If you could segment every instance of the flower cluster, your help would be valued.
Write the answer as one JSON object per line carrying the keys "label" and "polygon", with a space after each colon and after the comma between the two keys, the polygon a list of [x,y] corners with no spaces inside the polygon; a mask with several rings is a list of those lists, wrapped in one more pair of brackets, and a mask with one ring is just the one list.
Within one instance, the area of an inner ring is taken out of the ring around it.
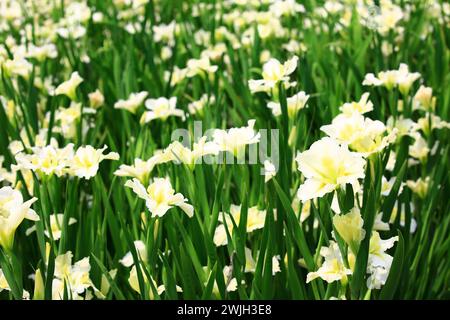
{"label": "flower cluster", "polygon": [[17,164],[16,169],[22,170],[22,169],[35,171],[40,176],[50,176],[54,174],[59,177],[66,175],[76,176],[80,178],[89,179],[95,176],[99,168],[99,163],[106,159],[113,160],[119,160],[119,154],[115,152],[111,152],[107,154],[103,154],[107,147],[107,145],[100,149],[96,149],[89,145],[80,147],[75,151],[72,143],[63,148],[58,148],[57,145],[50,145],[42,147],[32,147],[32,154],[21,152],[16,155]]}
{"label": "flower cluster", "polygon": [[450,4],[441,0],[411,1],[389,0],[327,0],[321,1],[275,0],[171,1],[153,0],[0,0],[0,299],[112,299],[315,299],[444,298],[448,296],[449,192],[449,92],[448,87]]}

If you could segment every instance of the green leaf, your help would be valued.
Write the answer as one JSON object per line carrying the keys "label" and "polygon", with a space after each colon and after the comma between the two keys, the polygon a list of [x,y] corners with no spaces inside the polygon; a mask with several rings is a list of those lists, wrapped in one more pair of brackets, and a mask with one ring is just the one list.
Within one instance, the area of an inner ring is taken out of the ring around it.
{"label": "green leaf", "polygon": [[15,278],[16,274],[12,265],[9,263],[7,254],[2,250],[4,249],[0,249],[0,266],[3,272],[7,282],[15,299],[17,300],[21,300],[22,298],[22,292],[17,283]]}
{"label": "green leaf", "polygon": [[274,177],[272,180],[281,202],[285,210],[286,216],[286,224],[289,230],[293,234],[293,238],[296,241],[298,246],[301,253],[304,258],[309,270],[315,269],[315,263],[312,256],[309,248],[302,228],[299,222],[296,218],[290,202],[288,198]]}
{"label": "green leaf", "polygon": [[405,251],[405,246],[403,236],[399,229],[398,234],[399,239],[393,260],[390,270],[389,275],[383,288],[380,294],[380,299],[384,300],[388,300],[393,299],[396,291],[400,282],[403,267]]}

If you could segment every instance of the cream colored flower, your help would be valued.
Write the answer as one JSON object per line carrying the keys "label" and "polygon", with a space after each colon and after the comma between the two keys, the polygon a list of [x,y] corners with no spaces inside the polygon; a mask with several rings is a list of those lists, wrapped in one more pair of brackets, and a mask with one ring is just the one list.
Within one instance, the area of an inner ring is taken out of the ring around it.
{"label": "cream colored flower", "polygon": [[13,171],[11,172],[7,170],[7,169],[3,167],[4,157],[5,156],[0,156],[0,183],[4,181],[5,181],[11,184],[14,184],[16,180],[16,176],[14,172]]}
{"label": "cream colored flower", "polygon": [[386,240],[382,240],[378,232],[376,231],[372,231],[372,235],[370,240],[368,264],[373,267],[382,267],[388,269],[390,268],[393,258],[385,252],[389,249],[393,247],[395,242],[398,241],[398,236],[393,237]]}
{"label": "cream colored flower", "polygon": [[[311,202],[314,200],[308,200],[303,203],[300,200],[298,196],[296,196],[292,201],[291,206],[298,217],[299,214],[300,223],[303,223],[311,214]],[[301,206],[301,210],[300,212],[300,208]]]}
{"label": "cream colored flower", "polygon": [[51,175],[55,174],[59,177],[65,174],[68,166],[74,154],[73,148],[73,144],[68,144],[67,146],[61,149],[52,145],[48,145],[44,147],[32,147],[33,154],[18,153],[15,157],[17,164],[14,168],[17,170],[25,169],[34,171],[39,175]]}
{"label": "cream colored flower", "polygon": [[415,72],[410,74],[408,66],[406,64],[402,63],[399,68],[397,78],[397,83],[399,90],[403,95],[407,95],[409,92],[412,85],[416,80],[420,78],[420,73]]}
{"label": "cream colored flower", "polygon": [[184,122],[185,116],[184,111],[176,108],[177,98],[173,97],[169,99],[163,97],[156,99],[150,99],[146,100],[145,105],[149,111],[145,111],[142,115],[139,123],[144,124],[156,119],[160,119],[164,121],[170,116],[175,116],[180,117]]}
{"label": "cream colored flower", "polygon": [[224,54],[227,50],[226,44],[224,43],[217,43],[217,44],[206,49],[201,53],[201,57],[205,57],[211,60],[216,62],[219,61]]}
{"label": "cream colored flower", "polygon": [[148,92],[144,91],[136,93],[131,93],[128,99],[124,100],[122,99],[118,101],[114,104],[114,108],[119,109],[123,109],[135,114],[137,110],[143,103],[145,99],[148,95]]}
{"label": "cream colored flower", "polygon": [[[145,264],[147,261],[148,256],[147,251],[147,249],[143,241],[137,240],[138,241],[134,241],[135,250],[136,250],[138,257],[139,260],[144,262]],[[125,256],[120,260],[119,261],[122,265],[126,267],[130,267],[134,265],[135,263],[132,253],[131,252],[127,252]]]}
{"label": "cream colored flower", "polygon": [[[0,170],[0,182],[4,181],[9,184],[17,190],[21,191],[24,185],[29,194],[33,196],[34,190],[34,176],[31,170],[19,168],[19,166],[11,165],[11,172],[5,171]],[[19,173],[23,176],[23,181],[19,178]]]}
{"label": "cream colored flower", "polygon": [[0,292],[4,290],[10,291],[10,288],[2,270],[0,268]]}
{"label": "cream colored flower", "polygon": [[302,202],[323,196],[328,193],[348,183],[354,185],[354,189],[358,189],[359,184],[358,179],[364,178],[364,171],[365,161],[361,155],[353,152],[350,152],[346,146],[339,145],[335,140],[326,137],[312,144],[309,149],[299,154],[296,158],[299,169],[306,178],[305,182],[300,187],[297,195]]}
{"label": "cream colored flower", "polygon": [[[141,293],[141,288],[140,288],[138,275],[136,265],[133,265],[132,269],[131,269],[128,281],[132,289],[139,293]],[[146,287],[149,288],[149,298],[154,300],[154,296],[152,288],[150,287],[149,280],[147,274],[143,271],[141,266],[140,266],[143,279]],[[155,287],[158,295],[160,296],[165,290],[165,286],[163,285],[158,285],[154,279],[150,278],[154,287]],[[176,291],[179,292],[183,292],[182,288],[177,285],[176,287]]]}
{"label": "cream colored flower", "polygon": [[228,130],[224,130],[216,129],[213,134],[213,140],[219,147],[221,151],[227,151],[231,153],[240,160],[245,156],[245,146],[257,143],[260,141],[260,133],[255,133],[254,128],[255,120],[249,120],[247,127],[232,128]]}
{"label": "cream colored flower", "polygon": [[[133,290],[141,294],[141,290],[138,277],[137,270],[136,266],[139,266],[146,288],[149,290],[149,294],[150,300],[154,298],[153,290],[149,286],[149,280],[147,274],[143,269],[147,262],[147,249],[145,245],[142,241],[139,240],[134,242],[134,246],[135,246],[140,263],[135,263],[132,255],[129,251],[119,262],[126,267],[132,267],[129,277],[128,281]],[[165,291],[165,286],[163,285],[158,286],[154,279],[150,278],[154,287],[155,287],[159,296]],[[177,286],[176,287],[177,292],[182,292],[181,287]]]}
{"label": "cream colored flower", "polygon": [[107,148],[106,144],[102,149],[96,149],[89,145],[78,148],[74,156],[70,162],[69,173],[80,178],[90,179],[96,175],[99,168],[99,164],[104,160],[117,160],[120,158],[119,154],[115,152],[111,152],[105,155],[103,153]]}
{"label": "cream colored flower", "polygon": [[[108,279],[105,274],[102,274],[101,281],[100,291],[95,290],[94,292],[97,298],[101,299],[105,299],[109,292],[111,287],[110,283]],[[117,269],[113,269],[108,272],[108,273],[112,280],[113,279],[114,280],[117,274]]]}
{"label": "cream colored flower", "polygon": [[404,17],[404,13],[401,7],[395,4],[391,1],[380,1],[380,12],[372,18],[376,26],[377,31],[382,35],[386,35],[389,31],[395,29],[397,25]]}
{"label": "cream colored flower", "polygon": [[373,230],[382,231],[389,231],[389,223],[382,221],[383,213],[381,212],[376,215],[373,227]]}
{"label": "cream colored flower", "polygon": [[248,84],[251,92],[253,93],[262,91],[267,92],[275,88],[280,81],[289,86],[289,75],[293,73],[297,67],[298,60],[298,56],[294,56],[283,64],[281,64],[278,60],[273,58],[271,59],[263,65],[263,70],[262,75],[263,79],[259,80],[249,80]]}
{"label": "cream colored flower", "polygon": [[174,43],[176,34],[180,31],[180,26],[176,24],[176,21],[171,21],[170,24],[164,24],[162,23],[158,25],[155,25],[152,27],[153,31],[153,38],[155,42],[163,42],[167,44],[172,46]]}
{"label": "cream colored flower", "polygon": [[[309,98],[309,94],[308,96],[304,91],[300,91],[295,95],[291,97],[287,98],[287,105],[288,117],[294,119],[295,119],[296,116],[299,110],[304,109]],[[274,116],[281,116],[282,112],[280,103],[273,102],[269,102],[267,106],[272,112]]]}
{"label": "cream colored flower", "polygon": [[44,300],[45,296],[45,287],[44,280],[42,276],[42,271],[38,268],[33,276],[34,281],[34,285],[33,300]]}
{"label": "cream colored flower", "polygon": [[[390,216],[389,221],[390,225],[395,223],[398,218],[400,226],[404,227],[406,224],[406,208],[407,204],[410,208],[412,214],[414,210],[414,204],[412,203],[406,204],[408,203],[400,203],[400,209],[398,201],[396,201],[393,207]],[[417,221],[412,217],[411,216],[409,232],[414,233],[417,227]],[[400,215],[399,217],[397,216]]]}
{"label": "cream colored flower", "polygon": [[275,276],[275,274],[281,272],[280,263],[281,257],[278,255],[272,257],[272,275]]}
{"label": "cream colored flower", "polygon": [[417,80],[421,75],[418,73],[410,73],[407,65],[402,62],[398,70],[394,70],[382,71],[378,73],[376,78],[372,73],[367,74],[362,84],[369,86],[383,86],[390,90],[398,85],[399,90],[404,94],[408,93],[413,82]]}
{"label": "cream colored flower", "polygon": [[97,88],[97,90],[93,92],[88,94],[89,101],[90,105],[91,108],[96,109],[100,108],[104,104],[105,100],[104,96]]}
{"label": "cream colored flower", "polygon": [[416,109],[420,109],[428,111],[434,111],[436,102],[436,98],[434,97],[433,96],[432,88],[421,85],[416,93],[413,98],[413,109],[418,110]]}
{"label": "cream colored flower", "polygon": [[417,129],[416,123],[412,120],[408,118],[405,118],[401,115],[396,118],[392,117],[392,116],[388,118],[386,126],[388,131],[391,132],[395,130],[396,130],[396,134],[397,138],[407,135],[413,135],[414,133]]}
{"label": "cream colored flower", "polygon": [[156,165],[165,162],[160,154],[156,154],[150,158],[146,161],[136,158],[133,165],[126,165],[122,164],[114,173],[114,175],[125,177],[129,177],[136,178],[142,183],[147,183],[150,174],[153,170]]}
{"label": "cream colored flower", "polygon": [[78,126],[79,120],[81,117],[82,113],[87,114],[95,114],[96,110],[87,107],[83,108],[81,103],[76,103],[72,102],[69,108],[62,107],[57,110],[55,114],[55,119],[60,125],[58,132],[61,132],[64,137],[68,139],[72,139],[72,138],[76,137]]}
{"label": "cream colored flower", "polygon": [[[238,283],[237,282],[236,278],[233,277],[232,271],[232,267],[230,266],[225,266],[223,269],[223,277],[224,279],[226,292],[233,292],[237,290]],[[212,291],[215,296],[219,296],[220,294],[219,288],[216,280],[215,279]],[[203,267],[205,274],[208,278],[211,277],[211,272],[206,266],[204,267]],[[248,257],[247,256],[248,254],[252,255],[246,250],[250,250],[247,248],[245,248],[246,256],[246,264],[248,261]],[[251,270],[247,270],[247,265],[246,267],[246,271],[244,272],[254,272]],[[255,266],[251,265],[250,264],[249,268],[253,268]],[[252,256],[251,258],[251,256],[250,257],[253,261],[249,264],[254,263]],[[206,286],[207,282],[205,282]],[[244,284],[244,279],[243,282]]]}
{"label": "cream colored flower", "polygon": [[421,198],[423,199],[426,197],[428,190],[430,179],[430,177],[426,177],[425,179],[420,178],[416,181],[412,180],[407,180],[406,183],[407,187],[409,188],[416,194]]}
{"label": "cream colored flower", "polygon": [[[0,271],[0,292],[4,291],[3,290],[7,291],[11,291],[11,289],[1,268]],[[30,299],[30,295],[28,291],[24,290],[23,289],[22,299],[24,300],[28,300]]]}
{"label": "cream colored flower", "polygon": [[176,85],[187,78],[187,72],[188,72],[186,68],[182,69],[181,69],[176,66],[175,65],[172,71],[172,72],[167,71],[164,73],[164,77],[165,81],[169,82],[170,79],[170,82],[171,86],[175,86]]}
{"label": "cream colored flower", "polygon": [[97,290],[94,286],[89,276],[90,268],[89,257],[84,258],[72,265],[73,254],[69,250],[67,253],[56,257],[55,262],[54,278],[52,284],[52,300],[60,300],[64,299],[64,292],[65,286],[68,291],[67,293],[70,299],[75,300],[83,300],[81,294],[85,293],[88,288],[93,288],[95,292]]}
{"label": "cream colored flower", "polygon": [[12,60],[8,59],[4,62],[0,61],[0,71],[1,73],[2,69],[5,71],[6,75],[11,76],[20,76],[24,78],[24,79],[28,79],[31,73],[33,68],[32,64],[22,57],[16,56]]}
{"label": "cream colored flower", "polygon": [[[8,147],[12,155],[16,155],[26,149],[31,149],[33,148],[27,134],[27,132],[24,127],[20,132],[20,140],[15,140],[11,141]],[[34,147],[45,147],[47,144],[47,139],[48,131],[46,128],[42,128],[39,132],[34,138]],[[50,140],[50,145],[58,148],[58,143],[56,139],[52,137]]]}
{"label": "cream colored flower", "polygon": [[211,74],[215,73],[218,69],[218,66],[214,65],[211,65],[209,58],[205,56],[204,56],[199,59],[189,59],[187,63],[186,72],[186,76],[189,78],[193,77],[197,75],[201,75],[205,73],[207,74]]}
{"label": "cream colored flower", "polygon": [[276,17],[288,16],[295,15],[301,12],[305,12],[305,7],[301,4],[298,3],[294,0],[278,0],[276,1],[271,1],[272,3],[269,8],[269,11],[273,13]]}
{"label": "cream colored flower", "polygon": [[[52,214],[54,215],[50,215],[50,231],[46,230],[44,230],[44,234],[49,238],[53,238],[55,241],[60,239],[62,234],[62,229],[64,221],[64,214]],[[35,231],[36,231],[36,226],[33,226],[26,230],[26,235],[28,235]],[[78,221],[74,218],[70,217],[67,225],[71,225],[76,223]],[[51,237],[50,234],[51,231]]]}
{"label": "cream colored flower", "polygon": [[81,78],[78,72],[73,72],[71,75],[70,79],[62,83],[55,89],[54,94],[57,95],[65,95],[71,99],[72,100],[76,100],[76,90],[79,85],[83,82],[83,78]]}
{"label": "cream colored flower", "polygon": [[244,272],[255,272],[256,268],[256,263],[254,259],[253,258],[251,249],[245,247],[245,263]]}
{"label": "cream colored flower", "polygon": [[[231,205],[229,214],[221,213],[219,215],[219,220],[221,223],[216,228],[213,240],[216,246],[220,246],[227,245],[228,241],[225,225],[231,236],[233,233],[233,229],[234,227],[232,218],[238,227],[241,215],[241,206]],[[248,208],[247,214],[247,221],[246,230],[249,234],[255,230],[263,228],[265,223],[266,211],[264,210],[257,210],[259,209],[256,206]]]}
{"label": "cream colored flower", "polygon": [[238,284],[237,279],[233,277],[232,271],[232,267],[230,266],[225,266],[223,270],[223,275],[225,280],[226,290],[228,292],[233,292],[237,290],[238,286]]}
{"label": "cream colored flower", "polygon": [[352,274],[351,270],[345,267],[337,242],[331,241],[329,247],[322,247],[320,250],[320,254],[325,260],[322,265],[316,272],[308,272],[306,282],[308,283],[315,279],[319,277],[329,283],[336,281],[347,281],[347,276]]}
{"label": "cream colored flower", "polygon": [[381,121],[368,119],[358,113],[353,113],[349,115],[341,114],[335,117],[330,125],[323,125],[320,129],[332,138],[340,142],[348,145],[350,149],[363,155],[366,156],[379,152],[385,148],[395,138],[396,130],[392,131],[390,135],[384,136],[387,130],[385,125]]}
{"label": "cream colored flower", "polygon": [[422,162],[426,161],[427,158],[429,153],[430,153],[430,149],[426,140],[418,133],[417,133],[413,135],[414,139],[415,139],[413,144],[409,146],[409,154],[410,156],[419,160]]}
{"label": "cream colored flower", "polygon": [[208,98],[208,95],[204,94],[199,100],[189,103],[188,108],[190,114],[196,114],[203,115],[203,110],[205,106],[209,104],[210,105],[215,103],[215,99],[213,96]]}
{"label": "cream colored flower", "polygon": [[265,160],[264,163],[264,169],[265,183],[266,183],[276,176],[277,170],[277,169],[273,163],[269,160]]}
{"label": "cream colored flower", "polygon": [[395,70],[393,71],[383,71],[379,73],[378,73],[377,77],[372,73],[370,73],[366,74],[364,80],[362,84],[368,86],[384,86],[390,90],[395,86],[396,82],[396,76],[397,72]]}
{"label": "cream colored flower", "polygon": [[198,142],[193,144],[193,149],[188,148],[182,145],[180,142],[176,141],[172,143],[168,146],[164,152],[167,153],[172,154],[173,161],[180,162],[188,165],[193,170],[195,163],[201,163],[202,157],[209,155],[218,155],[219,151],[219,147],[214,141],[206,142],[207,137],[205,136],[200,138]]}
{"label": "cream colored flower", "polygon": [[31,209],[31,206],[38,198],[33,198],[25,202],[23,202],[22,194],[18,191],[10,187],[2,187],[0,190],[0,246],[7,250],[12,249],[15,232],[24,219],[30,219],[28,220],[38,221],[39,217],[33,209]]}
{"label": "cream colored flower", "polygon": [[369,96],[369,93],[364,93],[361,97],[359,101],[357,102],[344,103],[339,109],[342,113],[349,115],[356,113],[363,114],[369,112],[373,110],[373,104],[372,102],[368,100]]}
{"label": "cream colored flower", "polygon": [[365,231],[363,227],[364,222],[361,216],[360,211],[356,206],[350,212],[344,215],[335,215],[333,218],[333,224],[337,231],[344,241],[348,244],[352,251],[352,252],[356,254],[358,250],[360,242],[364,239],[365,235]]}
{"label": "cream colored flower", "polygon": [[146,205],[153,217],[161,217],[165,215],[167,211],[175,206],[179,207],[190,217],[192,217],[194,213],[194,207],[186,202],[189,201],[180,193],[176,193],[171,184],[169,178],[155,178],[151,184],[146,189],[138,179],[128,180],[125,184],[125,186],[129,187],[142,199],[146,200]]}
{"label": "cream colored flower", "polygon": [[295,54],[308,51],[307,50],[307,48],[305,44],[294,39],[290,39],[288,43],[283,44],[283,48],[289,52]]}
{"label": "cream colored flower", "polygon": [[9,100],[7,99],[1,95],[0,96],[0,105],[4,107],[3,108],[9,121],[13,121],[15,115],[20,112],[15,103],[14,100]]}
{"label": "cream colored flower", "polygon": [[161,58],[163,61],[167,61],[169,59],[173,56],[173,52],[171,47],[167,46],[165,46],[161,48]]}
{"label": "cream colored flower", "polygon": [[91,16],[91,10],[87,3],[80,1],[81,2],[76,1],[78,2],[72,2],[65,8],[66,14],[67,23],[70,25],[75,25],[87,23]]}
{"label": "cream colored flower", "polygon": [[414,127],[415,130],[422,130],[422,132],[426,135],[424,136],[428,136],[430,135],[432,130],[437,129],[443,129],[445,128],[450,129],[450,123],[441,119],[440,117],[432,113],[427,112],[424,117],[418,118],[417,123]]}
{"label": "cream colored flower", "polygon": [[389,158],[387,163],[386,166],[386,170],[393,172],[392,171],[394,170],[396,162],[397,157],[395,151],[391,151],[389,154]]}
{"label": "cream colored flower", "polygon": [[[396,180],[396,177],[392,177],[388,180],[383,176],[382,175],[381,194],[381,195],[386,196],[388,196]],[[402,193],[404,184],[402,183],[401,182],[399,189],[398,194],[401,194]]]}
{"label": "cream colored flower", "polygon": [[28,58],[34,58],[40,62],[44,61],[47,58],[56,58],[58,54],[57,49],[55,45],[51,43],[47,44],[45,44],[41,46],[35,46],[34,44],[30,44],[26,56]]}
{"label": "cream colored flower", "polygon": [[72,24],[74,25],[69,25],[66,27],[61,27],[57,29],[56,28],[56,32],[62,39],[67,39],[71,38],[75,40],[80,38],[84,36],[86,33],[86,27],[83,26],[79,24]]}
{"label": "cream colored flower", "polygon": [[368,288],[372,290],[375,289],[379,289],[385,284],[389,274],[389,270],[385,268],[378,267],[374,267],[370,265],[369,265],[367,269],[367,273],[371,275],[367,278],[366,284]]}

